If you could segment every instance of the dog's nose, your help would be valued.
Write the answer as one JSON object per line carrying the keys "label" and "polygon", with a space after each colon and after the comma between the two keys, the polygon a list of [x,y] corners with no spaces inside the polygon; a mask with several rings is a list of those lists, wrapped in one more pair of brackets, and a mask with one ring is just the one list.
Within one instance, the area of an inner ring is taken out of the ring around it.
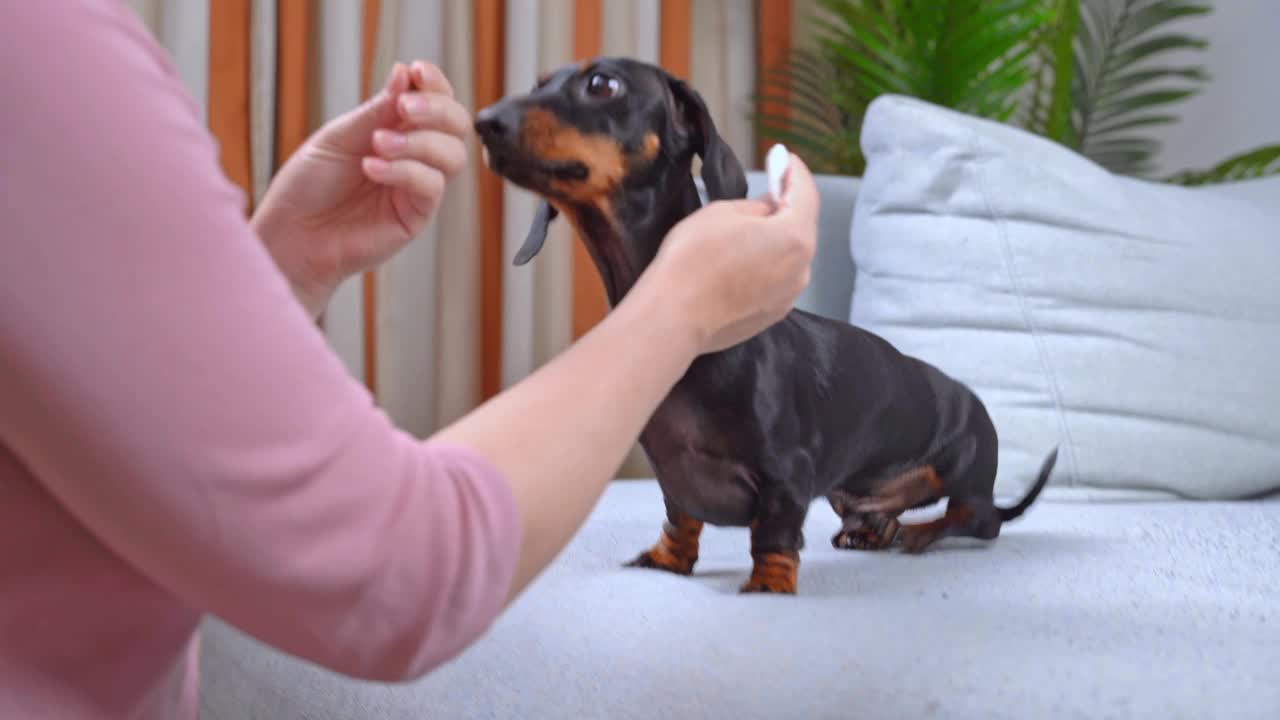
{"label": "dog's nose", "polygon": [[483,138],[506,137],[512,133],[513,127],[510,117],[510,113],[504,112],[504,108],[499,105],[492,105],[483,109],[477,113],[474,125],[476,132]]}

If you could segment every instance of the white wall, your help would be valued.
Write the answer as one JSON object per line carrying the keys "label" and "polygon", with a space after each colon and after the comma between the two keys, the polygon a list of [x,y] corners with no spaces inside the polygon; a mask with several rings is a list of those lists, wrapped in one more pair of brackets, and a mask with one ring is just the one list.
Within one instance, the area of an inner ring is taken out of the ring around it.
{"label": "white wall", "polygon": [[1213,14],[1180,23],[1188,31],[1209,39],[1210,49],[1192,55],[1189,59],[1203,65],[1212,77],[1201,93],[1181,104],[1177,110],[1183,121],[1175,125],[1157,128],[1151,133],[1165,144],[1157,159],[1160,175],[1185,169],[1208,167],[1227,157],[1260,145],[1280,143],[1280,0],[1215,0]]}

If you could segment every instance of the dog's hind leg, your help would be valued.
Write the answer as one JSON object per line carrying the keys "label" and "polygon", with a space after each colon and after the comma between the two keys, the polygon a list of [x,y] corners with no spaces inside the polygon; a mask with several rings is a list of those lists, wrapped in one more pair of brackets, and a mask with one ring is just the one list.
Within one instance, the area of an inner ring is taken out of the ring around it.
{"label": "dog's hind leg", "polygon": [[796,594],[800,556],[804,543],[802,529],[809,506],[780,491],[760,498],[756,518],[751,524],[751,551],[753,566],[750,577],[740,588],[741,593],[771,593]]}
{"label": "dog's hind leg", "polygon": [[944,515],[934,520],[917,524],[903,524],[899,532],[899,539],[905,553],[919,554],[936,542],[946,537],[971,537],[990,541],[998,536],[1001,523],[996,507],[987,498],[950,498]]}
{"label": "dog's hind leg", "polygon": [[933,465],[925,465],[890,477],[874,484],[869,495],[851,499],[848,504],[851,511],[865,514],[872,513],[884,513],[895,516],[905,511],[931,503],[943,497],[946,487]]}
{"label": "dog's hind leg", "polygon": [[[989,495],[968,495],[948,497],[947,510],[943,516],[925,523],[901,524],[896,529],[896,538],[889,538],[886,542],[900,544],[906,553],[919,553],[944,537],[962,536],[983,539],[994,539],[999,533],[1000,517]],[[895,517],[900,513],[926,504],[940,498],[945,490],[941,479],[932,466],[926,466],[891,478],[875,487],[875,496],[854,498],[849,503],[850,511],[870,514],[885,513]],[[961,477],[960,486],[968,486]]]}
{"label": "dog's hind leg", "polygon": [[672,503],[664,498],[667,514],[659,540],[648,550],[626,563],[626,567],[637,567],[658,569],[682,575],[690,575],[698,558],[700,536],[704,523],[675,508]]}

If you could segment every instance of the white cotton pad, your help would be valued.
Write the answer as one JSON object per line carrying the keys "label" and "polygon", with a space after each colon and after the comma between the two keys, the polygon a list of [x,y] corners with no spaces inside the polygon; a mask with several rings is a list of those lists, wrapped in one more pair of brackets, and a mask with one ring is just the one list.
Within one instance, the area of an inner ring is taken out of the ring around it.
{"label": "white cotton pad", "polygon": [[789,167],[790,159],[790,152],[781,144],[775,144],[768,151],[765,162],[769,193],[774,201],[779,205],[785,204],[784,184],[786,173]]}

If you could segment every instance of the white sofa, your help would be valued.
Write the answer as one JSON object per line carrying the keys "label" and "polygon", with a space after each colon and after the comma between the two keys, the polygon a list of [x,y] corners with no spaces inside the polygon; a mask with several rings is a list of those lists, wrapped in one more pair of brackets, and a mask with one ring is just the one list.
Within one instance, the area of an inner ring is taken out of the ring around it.
{"label": "white sofa", "polygon": [[[739,595],[735,589],[751,568],[745,529],[707,529],[699,563],[692,578],[621,566],[656,539],[663,513],[660,494],[653,480],[615,482],[571,547],[481,641],[429,678],[396,687],[349,681],[267,649],[213,620],[205,628],[203,717],[214,720],[380,718],[851,718],[1280,718],[1280,500],[1183,500],[1170,496],[1071,493],[1061,485],[991,544],[951,541],[920,557],[832,550],[827,541],[839,523],[824,503],[815,504],[809,515],[797,597]],[[844,319],[863,290],[884,305],[855,311],[911,344],[928,347],[918,327],[891,322],[903,286],[885,287],[883,272],[854,269],[849,241],[859,180],[824,176],[821,244],[812,283],[800,306]],[[897,178],[880,178],[874,207],[922,221],[948,211],[941,205],[920,213],[886,199],[885,187]],[[983,341],[981,334],[951,339],[957,352]],[[875,233],[874,216],[857,222]],[[1085,444],[1077,452],[1086,460],[1095,449]],[[760,176],[752,176],[753,193],[763,188]]]}

